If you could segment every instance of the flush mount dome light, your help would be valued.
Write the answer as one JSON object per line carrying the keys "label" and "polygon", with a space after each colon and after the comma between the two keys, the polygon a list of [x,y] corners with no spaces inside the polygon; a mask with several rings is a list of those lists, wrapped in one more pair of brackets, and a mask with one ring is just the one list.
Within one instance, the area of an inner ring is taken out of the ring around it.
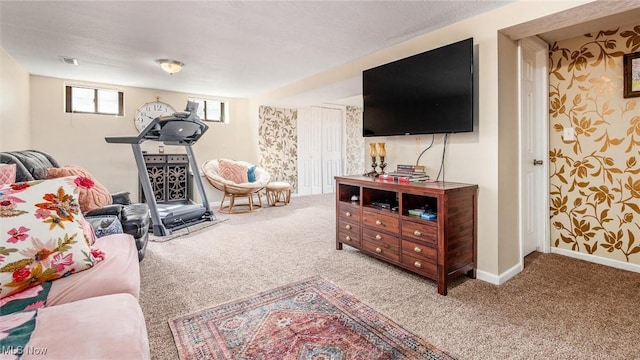
{"label": "flush mount dome light", "polygon": [[180,71],[184,65],[185,64],[181,62],[176,60],[170,59],[159,59],[155,61],[160,65],[160,66],[163,70],[172,75]]}

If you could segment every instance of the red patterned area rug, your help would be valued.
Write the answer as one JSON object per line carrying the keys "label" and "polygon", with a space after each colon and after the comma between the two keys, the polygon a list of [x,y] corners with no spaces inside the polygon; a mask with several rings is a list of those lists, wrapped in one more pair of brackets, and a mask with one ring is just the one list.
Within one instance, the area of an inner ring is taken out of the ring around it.
{"label": "red patterned area rug", "polygon": [[319,277],[313,277],[305,280],[270,290],[245,299],[237,300],[170,320],[169,324],[173,333],[180,359],[185,360],[198,359],[329,360],[418,359],[454,359],[452,357],[371,308],[329,281]]}

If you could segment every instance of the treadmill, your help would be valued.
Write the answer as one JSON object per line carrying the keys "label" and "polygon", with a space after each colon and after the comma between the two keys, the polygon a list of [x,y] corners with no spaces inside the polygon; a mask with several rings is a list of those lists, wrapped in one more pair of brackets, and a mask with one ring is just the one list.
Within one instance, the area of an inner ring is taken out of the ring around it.
{"label": "treadmill", "polygon": [[[199,173],[198,166],[191,145],[197,142],[208,129],[208,125],[201,121],[197,114],[198,103],[189,101],[184,112],[177,112],[172,115],[157,117],[137,136],[117,137],[105,137],[106,143],[131,144],[139,175],[140,183],[150,210],[154,236],[166,236],[176,230],[207,221],[215,221],[216,217],[210,208]],[[165,207],[156,201],[148,174],[140,144],[145,141],[155,141],[162,142],[166,145],[183,146],[185,147],[196,187],[202,198],[202,204],[186,204],[177,206],[173,203]]]}

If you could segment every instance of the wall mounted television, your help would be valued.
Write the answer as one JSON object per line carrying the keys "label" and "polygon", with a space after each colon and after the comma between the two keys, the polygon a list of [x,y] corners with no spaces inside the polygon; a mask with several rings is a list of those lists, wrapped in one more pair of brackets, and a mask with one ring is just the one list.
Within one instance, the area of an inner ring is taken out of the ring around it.
{"label": "wall mounted television", "polygon": [[363,137],[423,134],[473,132],[474,111],[473,54],[473,37],[461,41],[363,71]]}

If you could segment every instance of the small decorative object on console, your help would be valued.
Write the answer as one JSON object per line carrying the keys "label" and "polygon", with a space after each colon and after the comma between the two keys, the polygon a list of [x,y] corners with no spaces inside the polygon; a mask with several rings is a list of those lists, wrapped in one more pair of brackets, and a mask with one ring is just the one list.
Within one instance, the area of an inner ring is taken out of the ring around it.
{"label": "small decorative object on console", "polygon": [[[370,172],[363,174],[363,176],[374,177],[378,177],[385,174],[384,170],[387,165],[385,162],[386,151],[384,142],[379,142],[381,143],[377,143],[377,149],[376,147],[376,143],[369,143],[370,152],[369,152],[372,162],[371,166],[373,168]],[[379,166],[381,168],[380,173],[375,169]],[[379,165],[376,160],[376,156],[380,158]],[[394,181],[393,177],[389,178],[384,179]]]}
{"label": "small decorative object on console", "polygon": [[421,219],[430,220],[435,220],[437,219],[437,215],[436,213],[424,212],[426,213],[422,213],[420,216]]}
{"label": "small decorative object on console", "polygon": [[370,151],[370,156],[372,161],[371,168],[372,166],[372,170],[369,172],[362,175],[372,177],[376,177],[380,174],[376,171],[377,165],[376,158],[377,154],[376,149],[376,144],[374,143],[369,143]]}
{"label": "small decorative object on console", "polygon": [[425,213],[425,210],[423,209],[411,209],[409,210],[408,211],[409,215],[414,216],[415,216],[419,217]]}
{"label": "small decorative object on console", "polygon": [[386,155],[385,143],[384,142],[380,142],[379,144],[378,142],[378,155],[380,158],[380,162],[381,174],[385,174],[384,170],[387,164],[386,164],[384,160]]}

